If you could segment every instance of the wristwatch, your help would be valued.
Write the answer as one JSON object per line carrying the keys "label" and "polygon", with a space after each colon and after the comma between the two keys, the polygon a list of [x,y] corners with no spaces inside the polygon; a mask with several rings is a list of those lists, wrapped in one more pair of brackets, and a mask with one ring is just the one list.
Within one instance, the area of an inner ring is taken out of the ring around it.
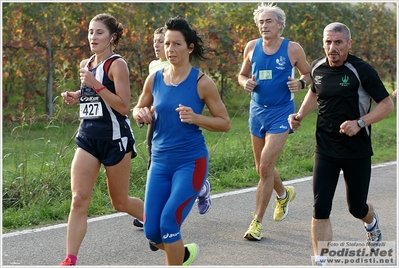
{"label": "wristwatch", "polygon": [[299,80],[301,82],[302,88],[300,89],[304,89],[306,86],[306,80],[301,80],[303,79]]}
{"label": "wristwatch", "polygon": [[358,119],[357,123],[360,128],[364,128],[365,127],[365,123],[362,119]]}

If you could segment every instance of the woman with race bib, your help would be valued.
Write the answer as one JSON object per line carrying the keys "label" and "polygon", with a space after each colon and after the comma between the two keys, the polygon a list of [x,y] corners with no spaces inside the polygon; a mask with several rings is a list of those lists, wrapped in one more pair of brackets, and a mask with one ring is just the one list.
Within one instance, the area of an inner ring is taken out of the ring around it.
{"label": "woman with race bib", "polygon": [[129,71],[126,61],[119,55],[114,53],[113,49],[118,45],[123,33],[123,27],[114,17],[107,14],[98,14],[90,22],[88,32],[88,39],[91,50],[94,54],[88,59],[83,60],[80,64],[80,71],[81,89],[75,92],[64,92],[60,95],[68,105],[79,103],[81,121],[76,138],[77,148],[71,165],[71,180],[72,202],[68,221],[66,245],[66,259],[59,265],[64,266],[75,266],[79,249],[87,230],[87,211],[90,204],[92,191],[102,164],[105,169],[109,194],[112,204],[117,211],[125,212],[141,220],[143,216],[143,201],[138,198],[128,196],[131,159],[136,156],[135,141],[128,116],[130,101],[130,92]]}

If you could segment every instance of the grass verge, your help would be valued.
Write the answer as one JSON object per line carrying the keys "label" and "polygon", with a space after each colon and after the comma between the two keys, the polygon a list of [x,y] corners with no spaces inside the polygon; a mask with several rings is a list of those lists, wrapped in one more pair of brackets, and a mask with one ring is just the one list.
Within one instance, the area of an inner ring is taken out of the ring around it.
{"label": "grass verge", "polygon": [[[33,115],[28,116],[18,123],[3,122],[3,232],[42,226],[67,221],[70,202],[70,166],[76,146],[73,138],[78,127],[78,121],[73,119],[76,115],[76,107],[65,107],[59,103],[58,112],[53,120],[39,120]],[[225,101],[232,121],[232,129],[227,133],[204,132],[210,154],[209,178],[212,184],[213,194],[241,188],[257,186],[258,176],[255,170],[248,126],[248,114],[249,96],[243,93],[238,93]],[[300,129],[290,136],[276,166],[283,180],[288,180],[311,175],[313,168],[314,132],[317,113],[313,112],[303,121]],[[396,160],[396,110],[389,117],[373,126],[372,138],[374,150],[373,164]],[[132,160],[131,179],[129,194],[143,199],[146,179],[147,156],[145,146],[146,127],[140,129],[132,122],[138,156]],[[108,214],[115,212],[110,202],[107,191],[104,170],[102,169],[93,190],[91,205],[88,213],[90,217]],[[296,94],[296,104],[298,109],[305,94],[305,90]],[[70,118],[67,122],[64,118]]]}

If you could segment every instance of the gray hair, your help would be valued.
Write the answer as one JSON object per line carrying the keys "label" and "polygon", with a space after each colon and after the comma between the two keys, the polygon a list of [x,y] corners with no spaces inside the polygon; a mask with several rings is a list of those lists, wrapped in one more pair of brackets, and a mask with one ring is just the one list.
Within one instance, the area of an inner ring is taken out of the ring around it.
{"label": "gray hair", "polygon": [[281,24],[282,26],[279,32],[279,36],[280,35],[282,34],[285,27],[286,17],[285,12],[279,7],[278,7],[272,3],[268,3],[268,4],[261,3],[253,12],[255,24],[258,25],[258,19],[260,14],[268,12],[273,12],[275,15],[277,22]]}
{"label": "gray hair", "polygon": [[350,30],[345,24],[338,22],[334,22],[329,24],[324,28],[323,34],[323,36],[325,32],[339,32],[344,34],[344,36],[347,40],[351,40],[351,34]]}

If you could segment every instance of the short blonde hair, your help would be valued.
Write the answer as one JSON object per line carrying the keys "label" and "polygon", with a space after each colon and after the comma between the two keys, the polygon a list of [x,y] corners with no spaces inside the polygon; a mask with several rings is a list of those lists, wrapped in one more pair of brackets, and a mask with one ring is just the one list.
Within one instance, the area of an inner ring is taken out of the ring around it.
{"label": "short blonde hair", "polygon": [[273,3],[267,3],[269,4],[261,3],[253,12],[255,24],[258,25],[258,19],[260,14],[269,12],[273,12],[275,15],[277,22],[281,24],[282,26],[279,32],[279,35],[282,35],[284,28],[285,28],[286,16],[285,12],[279,7]]}

